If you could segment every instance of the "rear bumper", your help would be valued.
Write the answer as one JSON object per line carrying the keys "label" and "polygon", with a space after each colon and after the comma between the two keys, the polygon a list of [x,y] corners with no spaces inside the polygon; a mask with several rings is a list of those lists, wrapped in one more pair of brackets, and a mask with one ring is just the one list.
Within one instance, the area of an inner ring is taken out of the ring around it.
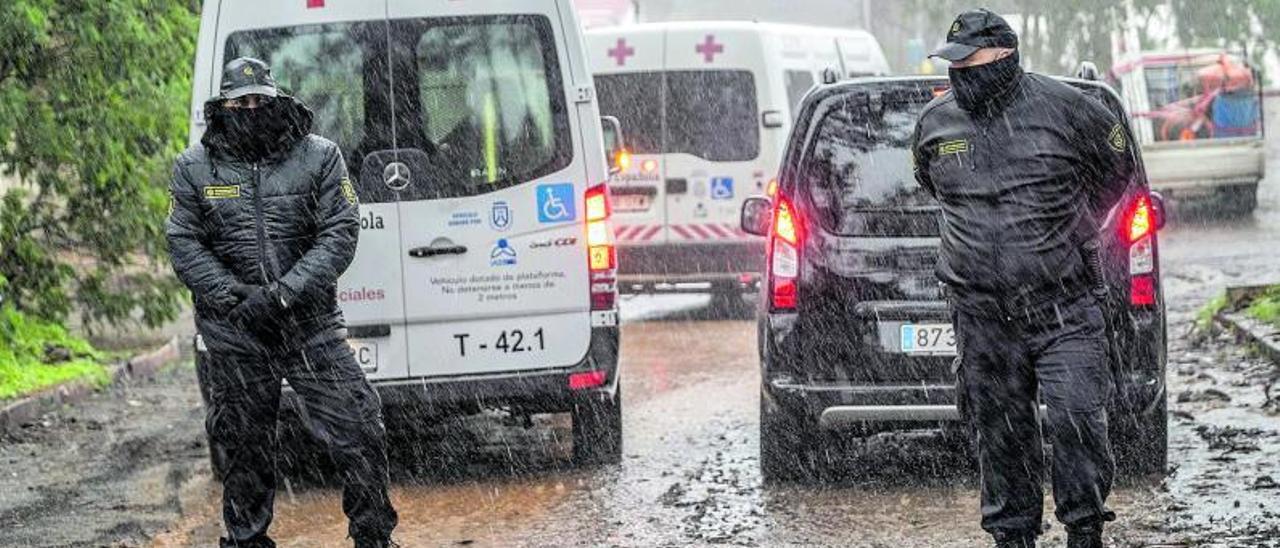
{"label": "rear bumper", "polygon": [[[618,364],[619,330],[616,326],[592,328],[592,338],[588,353],[582,361],[573,367],[522,372],[464,376],[407,379],[373,382],[373,386],[382,399],[385,408],[410,408],[415,415],[469,414],[484,409],[503,408],[532,413],[562,412],[570,410],[575,403],[597,398],[612,398],[617,392],[620,375]],[[568,382],[571,374],[602,370],[606,374],[603,386],[572,391]]]}
{"label": "rear bumper", "polygon": [[930,384],[863,386],[834,383],[797,383],[784,380],[775,380],[764,384],[762,396],[767,406],[784,412],[816,427],[837,430],[849,429],[871,423],[945,423],[959,420],[955,386],[946,384]]}
{"label": "rear bumper", "polygon": [[[921,380],[863,381],[841,378],[834,380],[813,380],[805,375],[820,370],[851,372],[849,367],[825,367],[812,361],[796,362],[797,343],[806,344],[796,336],[797,317],[793,314],[770,314],[759,324],[763,381],[761,395],[765,407],[789,415],[814,428],[837,430],[859,429],[886,430],[901,428],[941,427],[961,420],[954,377],[943,378],[935,372]],[[1145,315],[1138,318],[1146,343],[1132,344],[1127,361],[1128,369],[1113,370],[1116,390],[1111,405],[1112,413],[1147,416],[1161,412],[1166,390],[1163,345],[1163,324],[1151,324],[1157,317]]]}
{"label": "rear bumper", "polygon": [[1265,150],[1261,139],[1247,139],[1236,141],[1198,141],[1188,144],[1180,142],[1150,144],[1144,147],[1143,155],[1151,188],[1173,196],[1201,193],[1219,187],[1246,185],[1255,185],[1265,176],[1266,164]]}
{"label": "rear bumper", "polygon": [[632,246],[622,245],[618,247],[619,281],[625,288],[636,285],[651,286],[660,284],[720,282],[726,283],[752,282],[757,281],[764,266],[765,246],[763,239],[745,241],[701,244]]}
{"label": "rear bumper", "polygon": [[[616,396],[620,377],[618,354],[619,327],[597,327],[592,329],[592,338],[587,356],[573,367],[515,373],[377,381],[371,382],[386,408],[410,410],[415,416],[430,415],[467,414],[490,408],[506,408],[533,413],[569,411],[574,404],[595,399],[610,399]],[[588,371],[605,371],[604,385],[590,389],[570,390],[569,376]],[[203,352],[197,352],[196,363],[202,398],[208,406],[208,397],[202,368],[208,366]],[[285,409],[300,409],[297,393],[285,384],[282,396]]]}
{"label": "rear bumper", "polygon": [[[941,426],[959,421],[961,417],[957,405],[956,386],[947,384],[861,386],[838,384],[803,384],[776,380],[763,385],[762,397],[770,408],[781,410],[815,427],[827,430],[847,430],[866,427],[871,424],[885,425],[900,424],[904,427]],[[1118,380],[1116,396],[1111,407],[1113,413],[1145,415],[1158,412],[1158,403],[1164,398],[1164,385],[1151,375],[1132,375]]]}

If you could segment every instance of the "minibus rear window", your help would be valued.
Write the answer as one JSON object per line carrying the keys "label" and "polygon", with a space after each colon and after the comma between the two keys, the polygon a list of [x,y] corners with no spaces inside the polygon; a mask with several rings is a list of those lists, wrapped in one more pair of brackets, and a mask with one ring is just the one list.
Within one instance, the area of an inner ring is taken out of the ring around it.
{"label": "minibus rear window", "polygon": [[758,157],[760,150],[760,124],[754,77],[749,71],[715,70],[697,71],[645,72],[596,76],[596,80],[602,114],[619,117],[629,146],[638,154],[682,153],[717,162],[751,161]]}
{"label": "minibus rear window", "polygon": [[[364,202],[450,198],[480,195],[550,175],[567,167],[574,158],[566,102],[551,23],[545,16],[517,15],[416,19],[304,26],[236,32],[229,37],[225,57],[254,56],[269,62],[283,89],[299,97],[316,113],[313,131],[340,144]],[[380,174],[360,174],[366,155],[393,148],[422,150],[429,159],[429,171],[397,195],[384,188]]]}

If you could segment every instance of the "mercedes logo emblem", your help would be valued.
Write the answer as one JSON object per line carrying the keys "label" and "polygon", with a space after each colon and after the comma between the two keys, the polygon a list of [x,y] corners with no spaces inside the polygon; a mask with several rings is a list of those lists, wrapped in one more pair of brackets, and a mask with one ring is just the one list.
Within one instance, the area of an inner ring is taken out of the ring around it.
{"label": "mercedes logo emblem", "polygon": [[384,183],[391,189],[397,191],[405,189],[411,182],[411,172],[406,164],[399,162],[392,162],[385,167],[383,173]]}

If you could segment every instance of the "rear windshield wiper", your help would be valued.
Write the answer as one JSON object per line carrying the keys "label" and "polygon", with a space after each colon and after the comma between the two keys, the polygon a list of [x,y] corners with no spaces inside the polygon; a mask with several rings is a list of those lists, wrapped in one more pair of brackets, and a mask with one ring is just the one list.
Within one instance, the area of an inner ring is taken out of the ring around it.
{"label": "rear windshield wiper", "polygon": [[904,206],[900,207],[886,206],[880,207],[854,207],[845,210],[849,212],[862,213],[904,213],[908,214],[935,213],[942,210],[937,206]]}

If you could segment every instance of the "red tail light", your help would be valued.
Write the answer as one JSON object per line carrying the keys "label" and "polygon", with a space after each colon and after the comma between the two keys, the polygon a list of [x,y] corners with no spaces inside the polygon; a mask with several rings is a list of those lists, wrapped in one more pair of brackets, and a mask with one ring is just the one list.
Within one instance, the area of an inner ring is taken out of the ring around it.
{"label": "red tail light", "polygon": [[571,374],[568,379],[569,388],[572,390],[580,390],[602,386],[605,382],[607,374],[603,371],[591,371],[587,372]]}
{"label": "red tail light", "polygon": [[611,206],[606,185],[601,184],[587,190],[585,195],[586,233],[591,291],[591,310],[612,310],[616,305],[617,285],[616,277],[617,259],[616,251],[608,221],[611,215]]}
{"label": "red tail light", "polygon": [[1155,233],[1157,225],[1156,212],[1151,203],[1150,197],[1144,193],[1137,198],[1130,207],[1122,227],[1122,231],[1129,245],[1130,305],[1141,307],[1153,306],[1157,304],[1158,282],[1155,261]]}
{"label": "red tail light", "polygon": [[774,223],[768,246],[768,271],[771,307],[775,310],[794,310],[798,303],[798,288],[800,244],[802,237],[802,229],[798,213],[791,201],[780,193],[775,200]]}
{"label": "red tail light", "polygon": [[1154,306],[1157,301],[1157,287],[1155,275],[1148,274],[1144,275],[1135,276],[1131,278],[1131,304],[1137,306]]}
{"label": "red tail light", "polygon": [[1150,198],[1144,194],[1139,197],[1131,208],[1127,225],[1128,235],[1128,241],[1131,243],[1136,242],[1145,237],[1153,233],[1156,225],[1153,209],[1150,202]]}

